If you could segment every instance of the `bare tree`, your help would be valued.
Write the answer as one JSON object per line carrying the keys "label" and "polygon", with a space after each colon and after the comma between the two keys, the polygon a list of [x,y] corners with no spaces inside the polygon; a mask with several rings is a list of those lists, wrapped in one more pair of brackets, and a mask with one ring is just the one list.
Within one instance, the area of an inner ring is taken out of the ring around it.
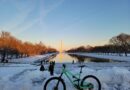
{"label": "bare tree", "polygon": [[12,48],[10,45],[11,41],[10,42],[10,38],[12,38],[12,37],[9,32],[4,32],[3,30],[0,34],[0,46],[1,48],[0,49],[2,57],[2,60],[0,61],[4,62],[6,57],[7,56],[9,51],[13,49]]}
{"label": "bare tree", "polygon": [[48,48],[41,42],[37,44],[34,44],[30,42],[24,42],[20,40],[19,40],[11,35],[9,32],[2,31],[1,33],[0,31],[0,49],[1,61],[4,62],[5,62],[6,58],[8,58],[8,56],[12,58],[14,56],[16,56],[16,58],[20,58],[24,56],[29,56],[33,55],[44,54],[48,52],[57,52],[57,50],[53,48]]}
{"label": "bare tree", "polygon": [[127,55],[127,53],[129,49],[130,41],[130,35],[122,33],[122,34],[119,35],[111,38],[110,40],[110,44],[112,44],[116,46],[120,46],[120,50],[118,47],[118,50],[116,50],[119,54],[123,52],[123,54],[124,52],[126,57]]}

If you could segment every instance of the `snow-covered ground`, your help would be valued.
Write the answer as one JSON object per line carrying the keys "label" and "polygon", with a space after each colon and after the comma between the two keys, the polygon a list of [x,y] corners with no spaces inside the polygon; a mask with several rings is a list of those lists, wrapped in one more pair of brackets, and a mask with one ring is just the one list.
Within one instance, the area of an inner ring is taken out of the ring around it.
{"label": "snow-covered ground", "polygon": [[56,53],[52,53],[50,54],[40,55],[32,56],[24,58],[14,59],[9,60],[9,63],[20,63],[27,64],[31,64],[37,61],[40,61],[48,59],[51,55],[55,54]]}
{"label": "snow-covered ground", "polygon": [[[48,71],[44,71],[44,72],[39,71],[40,66],[28,65],[30,64],[23,65],[25,64],[19,65],[20,64],[14,65],[10,65],[10,67],[1,67],[0,70],[0,90],[43,90],[43,87],[46,80],[51,77]],[[128,69],[124,67],[115,67],[99,68],[98,70],[94,68],[86,67],[83,70],[82,78],[83,77],[86,75],[94,75],[100,79],[102,86],[102,90],[130,90],[130,73],[129,69]],[[78,64],[73,65],[71,64],[67,64],[67,69],[73,73],[75,73],[74,74],[79,72],[79,69]],[[65,76],[63,76],[63,78],[65,81],[67,86],[67,90],[76,90],[71,84]],[[55,76],[60,75],[61,71],[62,64],[56,64],[55,72]],[[48,68],[48,65],[45,65],[45,68]],[[18,66],[19,67],[14,67],[14,66]]]}
{"label": "snow-covered ground", "polygon": [[[40,66],[34,65],[31,64],[31,63],[42,59],[50,56],[51,55],[47,55],[43,56],[37,56],[26,58],[23,59],[25,60],[13,60],[13,62],[21,62],[17,64],[12,64],[0,63],[0,90],[43,90],[43,87],[47,79],[48,79],[51,77],[48,71],[47,70],[43,72],[39,71]],[[101,82],[102,86],[102,90],[130,90],[130,63],[125,62],[107,63],[98,63],[91,62],[87,63],[81,63],[87,65],[85,66],[87,67],[83,68],[82,78],[83,77],[86,75],[95,75]],[[68,70],[75,74],[78,73],[79,73],[79,63],[72,64],[70,63],[65,63],[67,67]],[[55,72],[54,76],[59,76],[61,72],[62,63],[56,63],[55,68]],[[71,84],[68,79],[64,76],[63,77],[67,87],[67,90],[76,90]],[[45,68],[48,69],[48,64],[44,64]],[[27,61],[30,60],[32,61]]]}
{"label": "snow-covered ground", "polygon": [[130,54],[127,55],[129,56],[120,56],[116,54],[115,55],[113,54],[114,55],[111,54],[107,55],[109,54],[105,54],[91,53],[69,53],[72,54],[78,55],[91,57],[105,59],[110,59],[118,61],[129,61],[130,63]]}

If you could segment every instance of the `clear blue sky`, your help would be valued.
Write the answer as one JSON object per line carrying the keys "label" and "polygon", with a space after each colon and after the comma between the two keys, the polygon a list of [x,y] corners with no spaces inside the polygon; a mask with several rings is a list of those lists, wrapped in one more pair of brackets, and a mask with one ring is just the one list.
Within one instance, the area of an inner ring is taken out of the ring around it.
{"label": "clear blue sky", "polygon": [[108,39],[118,34],[123,32],[129,34],[130,34],[130,0],[0,0],[0,30],[3,30],[11,32],[16,37],[25,41],[37,42],[41,41],[45,43],[45,45],[48,45],[54,47],[58,49],[60,45],[60,41],[62,40],[63,41],[64,49],[68,49],[72,47],[76,47],[82,45],[102,45],[106,43],[107,43]]}

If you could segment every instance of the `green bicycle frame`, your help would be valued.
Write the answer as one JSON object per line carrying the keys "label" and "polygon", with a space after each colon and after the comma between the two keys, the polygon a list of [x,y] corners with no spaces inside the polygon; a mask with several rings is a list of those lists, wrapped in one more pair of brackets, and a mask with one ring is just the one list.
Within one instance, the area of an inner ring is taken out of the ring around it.
{"label": "green bicycle frame", "polygon": [[[85,86],[82,86],[80,84],[81,79],[80,78],[81,77],[81,73],[78,73],[75,75],[65,69],[65,68],[62,68],[62,74],[64,74],[69,80],[73,84],[74,87],[77,88],[75,85],[79,86],[79,88],[86,89],[86,88],[93,88],[92,86],[89,85],[90,83],[85,82]],[[70,78],[70,77],[74,77],[76,79],[76,81],[75,80],[73,81],[73,79]],[[77,84],[75,82],[77,81],[78,83]],[[74,82],[75,81],[75,82]]]}

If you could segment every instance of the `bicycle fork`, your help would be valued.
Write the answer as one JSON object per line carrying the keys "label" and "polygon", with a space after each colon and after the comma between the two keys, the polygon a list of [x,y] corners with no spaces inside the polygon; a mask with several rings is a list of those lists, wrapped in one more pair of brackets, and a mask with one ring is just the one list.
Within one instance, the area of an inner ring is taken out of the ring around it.
{"label": "bicycle fork", "polygon": [[[55,87],[54,86],[54,90],[58,90],[58,86],[60,81],[59,79]],[[59,76],[60,80],[63,74],[62,72],[61,75]]]}

